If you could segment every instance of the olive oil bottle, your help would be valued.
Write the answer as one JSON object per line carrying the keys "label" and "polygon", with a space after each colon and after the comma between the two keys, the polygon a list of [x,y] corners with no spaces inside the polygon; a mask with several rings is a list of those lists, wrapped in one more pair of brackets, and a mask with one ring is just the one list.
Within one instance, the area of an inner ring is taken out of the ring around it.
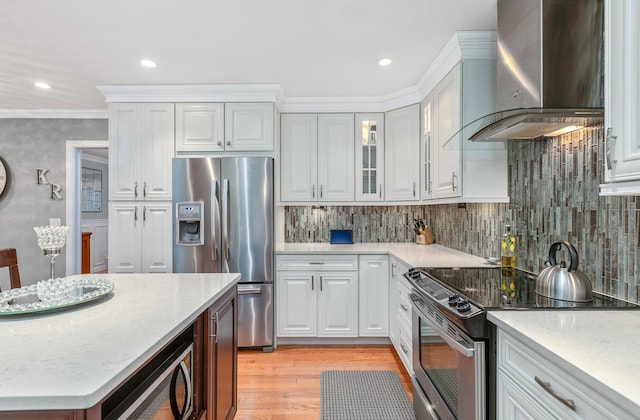
{"label": "olive oil bottle", "polygon": [[507,224],[505,227],[505,231],[501,238],[500,243],[501,259],[501,263],[502,267],[506,267],[515,268],[516,266],[515,249],[516,251],[516,239],[515,234],[512,230],[511,225]]}

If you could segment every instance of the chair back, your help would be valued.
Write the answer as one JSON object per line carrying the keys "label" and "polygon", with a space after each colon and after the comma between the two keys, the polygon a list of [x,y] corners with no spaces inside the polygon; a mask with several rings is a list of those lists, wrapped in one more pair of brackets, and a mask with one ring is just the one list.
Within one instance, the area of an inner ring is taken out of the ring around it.
{"label": "chair back", "polygon": [[15,248],[9,248],[5,249],[0,249],[0,267],[9,267],[9,273],[10,285],[12,289],[21,287],[17,258],[17,253]]}

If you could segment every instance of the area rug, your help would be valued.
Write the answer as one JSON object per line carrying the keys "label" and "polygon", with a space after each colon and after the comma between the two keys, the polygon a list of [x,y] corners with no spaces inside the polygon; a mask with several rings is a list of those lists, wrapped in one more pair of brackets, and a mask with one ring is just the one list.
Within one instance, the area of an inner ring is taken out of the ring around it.
{"label": "area rug", "polygon": [[416,420],[412,406],[398,375],[392,371],[345,371],[322,371],[320,378],[321,391],[320,414],[320,420]]}

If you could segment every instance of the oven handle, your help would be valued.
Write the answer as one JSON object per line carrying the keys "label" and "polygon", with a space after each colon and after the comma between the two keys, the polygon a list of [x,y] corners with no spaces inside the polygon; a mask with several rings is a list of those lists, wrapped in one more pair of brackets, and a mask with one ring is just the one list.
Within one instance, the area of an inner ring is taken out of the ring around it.
{"label": "oven handle", "polygon": [[[425,316],[419,312],[420,319],[421,319],[431,328],[451,347],[459,353],[463,355],[468,358],[470,358],[474,356],[475,351],[474,347],[468,347],[453,338],[446,332]],[[410,296],[413,301],[420,304],[420,299],[411,292]],[[414,305],[414,311],[419,311],[418,310]]]}

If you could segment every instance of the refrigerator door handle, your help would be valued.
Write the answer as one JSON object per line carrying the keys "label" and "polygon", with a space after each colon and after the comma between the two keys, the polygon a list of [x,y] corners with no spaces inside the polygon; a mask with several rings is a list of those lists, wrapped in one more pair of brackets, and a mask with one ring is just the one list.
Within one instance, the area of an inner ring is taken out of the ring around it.
{"label": "refrigerator door handle", "polygon": [[224,178],[223,183],[223,223],[223,243],[224,259],[228,261],[230,257],[229,253],[229,245],[230,237],[229,239],[230,227],[230,213],[229,209],[230,195],[229,197],[230,191],[229,180]]}
{"label": "refrigerator door handle", "polygon": [[219,216],[219,203],[218,184],[215,180],[211,182],[211,213],[210,217],[211,223],[211,227],[210,229],[211,233],[212,253],[211,257],[213,261],[217,261],[217,257],[218,253],[217,244],[218,243],[217,238],[216,225],[215,221],[217,220],[216,216]]}

